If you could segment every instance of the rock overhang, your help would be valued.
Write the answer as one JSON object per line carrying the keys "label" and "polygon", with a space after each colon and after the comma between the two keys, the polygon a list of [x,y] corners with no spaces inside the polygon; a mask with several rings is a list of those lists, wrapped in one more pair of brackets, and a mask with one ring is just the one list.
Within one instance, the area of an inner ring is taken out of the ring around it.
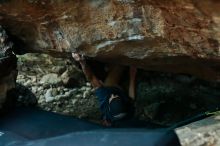
{"label": "rock overhang", "polygon": [[56,1],[52,0],[48,1],[42,0],[6,0],[0,2],[0,24],[4,26],[9,33],[24,45],[20,48],[26,52],[37,52],[46,53],[61,57],[70,57],[70,53],[77,51],[96,60],[107,62],[117,63],[125,65],[134,65],[143,69],[170,72],[191,74],[209,80],[219,80],[220,55],[219,51],[220,31],[220,9],[218,9],[220,2],[215,0],[205,0],[201,1],[195,0],[172,0],[168,1],[160,0],[100,0],[96,1],[90,0],[86,0],[82,1],[78,0],[64,0]]}

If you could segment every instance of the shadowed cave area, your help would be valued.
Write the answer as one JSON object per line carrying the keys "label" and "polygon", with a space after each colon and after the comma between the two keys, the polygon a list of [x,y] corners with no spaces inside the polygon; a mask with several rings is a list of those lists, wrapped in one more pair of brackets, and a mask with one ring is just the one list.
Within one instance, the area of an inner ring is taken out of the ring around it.
{"label": "shadowed cave area", "polygon": [[[16,95],[17,99],[16,106],[31,106],[35,105],[45,110],[78,117],[84,119],[95,122],[100,123],[101,116],[99,110],[97,98],[94,94],[94,90],[89,82],[87,82],[78,64],[72,59],[68,59],[54,58],[48,55],[40,54],[28,54],[24,55],[18,56],[18,74],[16,88]],[[135,116],[139,119],[149,121],[168,126],[172,126],[172,125],[202,113],[209,111],[217,110],[220,100],[219,83],[202,80],[190,75],[182,74],[176,74],[148,71],[139,69],[137,75],[136,97],[135,106],[136,112]],[[102,79],[106,76],[107,65],[96,61],[89,61],[91,67],[99,78]],[[128,89],[128,83],[129,77],[127,68],[121,80],[121,85],[126,92]]]}

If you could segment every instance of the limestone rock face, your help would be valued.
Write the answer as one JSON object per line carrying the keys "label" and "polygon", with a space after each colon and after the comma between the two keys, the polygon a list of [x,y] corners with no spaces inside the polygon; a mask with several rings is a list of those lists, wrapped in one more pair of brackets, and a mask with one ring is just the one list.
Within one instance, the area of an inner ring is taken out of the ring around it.
{"label": "limestone rock face", "polygon": [[187,125],[182,127],[178,128],[175,130],[179,138],[180,142],[182,146],[219,146],[220,144],[219,137],[220,133],[219,132],[220,126],[219,122],[220,118],[219,114],[213,116]]}
{"label": "limestone rock face", "polygon": [[70,52],[76,51],[100,61],[118,63],[126,65],[134,65],[148,70],[152,70],[179,73],[188,73],[206,79],[219,79],[220,55],[219,51],[220,33],[220,1],[216,0],[119,0],[4,0],[0,2],[0,24],[4,26],[9,33],[17,47],[22,51],[27,52],[43,52],[58,56],[65,57],[69,56]]}
{"label": "limestone rock face", "polygon": [[2,108],[7,96],[7,94],[11,89],[15,88],[15,83],[17,75],[16,64],[17,60],[15,56],[15,55],[12,54],[12,45],[9,41],[8,43],[8,38],[5,31],[3,30],[1,26],[0,27],[0,110]]}

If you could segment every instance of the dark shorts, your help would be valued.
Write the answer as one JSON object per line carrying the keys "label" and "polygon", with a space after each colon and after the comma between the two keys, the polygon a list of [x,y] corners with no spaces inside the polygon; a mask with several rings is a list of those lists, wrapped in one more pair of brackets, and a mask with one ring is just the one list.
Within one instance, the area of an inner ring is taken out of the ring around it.
{"label": "dark shorts", "polygon": [[95,93],[98,98],[99,102],[99,106],[102,113],[102,117],[105,121],[106,120],[112,121],[111,116],[108,110],[108,106],[109,98],[110,98],[112,94],[117,95],[121,98],[122,98],[123,101],[127,109],[127,112],[130,118],[131,115],[133,115],[134,108],[133,103],[131,99],[131,98],[128,97],[120,88],[116,87],[106,87],[102,86],[102,87],[97,88]]}

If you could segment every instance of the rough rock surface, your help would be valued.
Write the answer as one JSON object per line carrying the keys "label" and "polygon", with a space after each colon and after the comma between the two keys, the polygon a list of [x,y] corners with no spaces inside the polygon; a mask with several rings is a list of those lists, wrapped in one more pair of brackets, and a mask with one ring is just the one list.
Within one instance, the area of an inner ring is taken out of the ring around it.
{"label": "rough rock surface", "polygon": [[219,146],[220,144],[219,138],[220,136],[220,118],[219,113],[218,115],[210,117],[206,119],[198,121],[194,123],[184,126],[175,130],[179,138],[182,145],[183,146]]}
{"label": "rough rock surface", "polygon": [[171,125],[189,118],[203,112],[213,110],[220,105],[220,98],[219,100],[220,92],[220,84],[204,81],[192,76],[182,75],[177,75],[168,73],[152,72],[146,72],[139,70],[137,77],[137,98],[136,102],[137,106],[136,111],[137,115],[142,119],[147,119],[158,123],[167,125]]}
{"label": "rough rock surface", "polygon": [[219,79],[220,55],[219,51],[220,33],[220,1],[216,0],[119,0],[25,0],[4,0],[0,2],[0,24],[6,28],[13,38],[19,49],[20,45],[20,52],[42,52],[49,53],[54,55],[66,57],[68,52],[78,51],[86,55],[102,61],[133,65],[150,70],[155,70],[179,73],[189,73],[205,79]]}
{"label": "rough rock surface", "polygon": [[6,100],[7,94],[11,89],[15,88],[15,84],[17,75],[17,69],[16,71],[17,63],[16,65],[17,61],[16,56],[12,54],[12,44],[8,41],[8,37],[6,33],[0,25],[0,111],[2,108]]}
{"label": "rough rock surface", "polygon": [[[45,110],[63,114],[68,115],[75,116],[81,118],[85,118],[92,121],[100,121],[100,115],[96,98],[93,94],[91,84],[85,82],[84,74],[75,66],[73,61],[66,59],[54,58],[50,56],[43,54],[27,54],[18,57],[18,73],[16,90],[17,102],[17,106],[32,106],[37,102],[37,106]],[[66,82],[60,82],[62,78],[64,73],[66,74],[65,78],[78,78],[78,82],[74,82],[68,85],[68,89],[66,86]],[[59,82],[50,82],[53,80],[48,80],[55,76],[55,80]],[[68,74],[65,73],[69,71],[73,74]],[[65,68],[61,67],[65,66]]]}

